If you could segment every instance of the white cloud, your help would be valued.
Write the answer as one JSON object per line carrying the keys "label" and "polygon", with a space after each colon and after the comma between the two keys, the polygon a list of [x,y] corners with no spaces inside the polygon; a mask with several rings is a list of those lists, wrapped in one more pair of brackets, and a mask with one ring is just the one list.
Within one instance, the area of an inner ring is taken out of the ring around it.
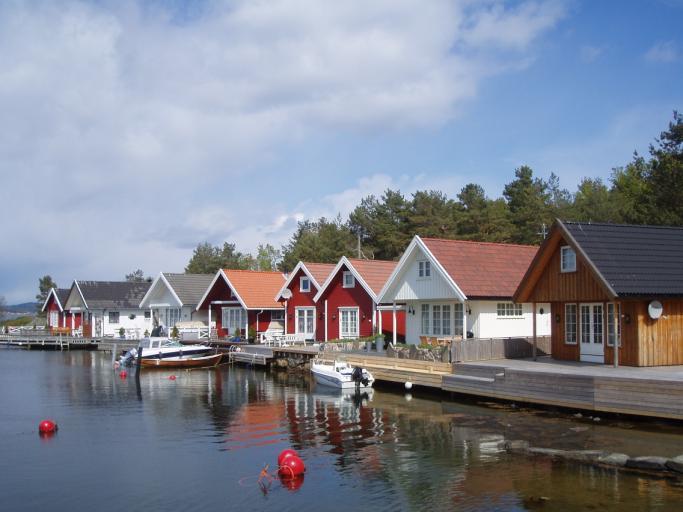
{"label": "white cloud", "polygon": [[674,41],[660,41],[649,48],[645,55],[646,59],[652,62],[657,62],[670,63],[678,60],[680,55],[677,47]]}
{"label": "white cloud", "polygon": [[580,56],[582,61],[589,63],[595,62],[605,51],[604,47],[595,46],[589,45],[585,45],[580,48]]}
{"label": "white cloud", "polygon": [[[32,296],[36,277],[50,271],[62,285],[74,278],[113,279],[139,266],[148,271],[181,269],[197,241],[233,239],[241,246],[253,246],[255,237],[276,238],[292,228],[302,216],[325,210],[313,204],[304,209],[274,208],[278,216],[244,207],[258,199],[230,186],[235,178],[244,178],[291,143],[318,132],[410,130],[440,125],[454,118],[487,77],[528,65],[536,41],[566,14],[561,3],[554,1],[486,2],[398,0],[327,2],[296,0],[208,2],[179,13],[157,4],[134,2],[4,2],[0,4],[0,160],[3,184],[0,201],[16,221],[4,223],[3,236],[14,241],[0,253],[0,278],[9,301]],[[392,182],[378,174],[345,193],[329,195],[329,211],[345,213],[359,196]],[[305,190],[292,203],[307,206],[302,198],[320,191]],[[26,283],[24,297],[16,297],[20,281]]]}

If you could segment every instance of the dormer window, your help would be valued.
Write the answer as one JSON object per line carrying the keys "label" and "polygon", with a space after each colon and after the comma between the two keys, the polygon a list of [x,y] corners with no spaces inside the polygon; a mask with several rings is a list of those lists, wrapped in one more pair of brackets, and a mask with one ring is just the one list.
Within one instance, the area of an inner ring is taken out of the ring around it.
{"label": "dormer window", "polygon": [[418,277],[421,278],[429,278],[431,275],[431,262],[427,260],[422,260],[424,261],[418,261]]}
{"label": "dormer window", "polygon": [[350,271],[344,271],[343,274],[343,287],[346,288],[351,288],[355,287],[355,278],[352,272]]}
{"label": "dormer window", "polygon": [[300,290],[302,293],[305,292],[310,292],[310,279],[307,277],[301,277],[300,280]]}
{"label": "dormer window", "polygon": [[576,255],[574,250],[569,246],[562,246],[561,249],[561,272],[576,272]]}

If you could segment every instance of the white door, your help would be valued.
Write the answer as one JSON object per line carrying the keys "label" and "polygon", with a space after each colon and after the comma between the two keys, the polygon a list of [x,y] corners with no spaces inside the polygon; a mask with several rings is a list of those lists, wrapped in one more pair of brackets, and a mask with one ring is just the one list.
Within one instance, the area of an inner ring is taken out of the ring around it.
{"label": "white door", "polygon": [[315,335],[315,308],[296,308],[296,334],[305,334],[306,339],[314,339]]}
{"label": "white door", "polygon": [[604,343],[603,304],[580,304],[580,360],[585,362],[604,363]]}
{"label": "white door", "polygon": [[358,308],[339,308],[339,326],[340,338],[359,338]]}
{"label": "white door", "polygon": [[50,311],[50,317],[49,326],[52,327],[58,327],[59,323],[59,312],[55,310],[51,310],[53,311]]}

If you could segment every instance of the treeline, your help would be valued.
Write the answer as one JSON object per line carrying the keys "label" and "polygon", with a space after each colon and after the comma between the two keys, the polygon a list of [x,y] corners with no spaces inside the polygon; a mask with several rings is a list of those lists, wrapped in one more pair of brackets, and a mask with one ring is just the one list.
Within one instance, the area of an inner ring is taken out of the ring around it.
{"label": "treeline", "polygon": [[597,178],[584,178],[573,193],[561,186],[559,178],[553,174],[546,180],[535,176],[530,166],[521,166],[515,170],[514,179],[505,186],[501,198],[489,198],[481,186],[473,183],[465,185],[456,198],[450,198],[440,191],[419,191],[406,198],[399,190],[387,190],[381,197],[369,196],[363,199],[347,218],[308,220],[301,222],[287,244],[278,250],[269,244],[259,246],[256,256],[236,250],[235,244],[225,243],[222,248],[206,243],[198,245],[185,271],[195,273],[213,273],[219,268],[255,269],[290,271],[300,260],[335,263],[342,255],[357,255],[359,247],[364,257],[379,259],[397,259],[414,235],[483,241],[540,244],[546,231],[556,218],[581,221],[683,226],[683,116],[674,111],[673,120],[650,147],[647,158],[636,153],[626,166],[614,168],[608,184]]}

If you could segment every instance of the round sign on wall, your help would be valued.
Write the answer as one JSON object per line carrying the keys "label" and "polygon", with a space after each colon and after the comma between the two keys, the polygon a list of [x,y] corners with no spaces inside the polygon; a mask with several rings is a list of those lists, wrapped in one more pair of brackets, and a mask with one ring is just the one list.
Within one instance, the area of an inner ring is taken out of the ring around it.
{"label": "round sign on wall", "polygon": [[662,316],[663,310],[663,306],[660,301],[654,300],[649,303],[648,308],[648,313],[651,319],[658,319]]}

